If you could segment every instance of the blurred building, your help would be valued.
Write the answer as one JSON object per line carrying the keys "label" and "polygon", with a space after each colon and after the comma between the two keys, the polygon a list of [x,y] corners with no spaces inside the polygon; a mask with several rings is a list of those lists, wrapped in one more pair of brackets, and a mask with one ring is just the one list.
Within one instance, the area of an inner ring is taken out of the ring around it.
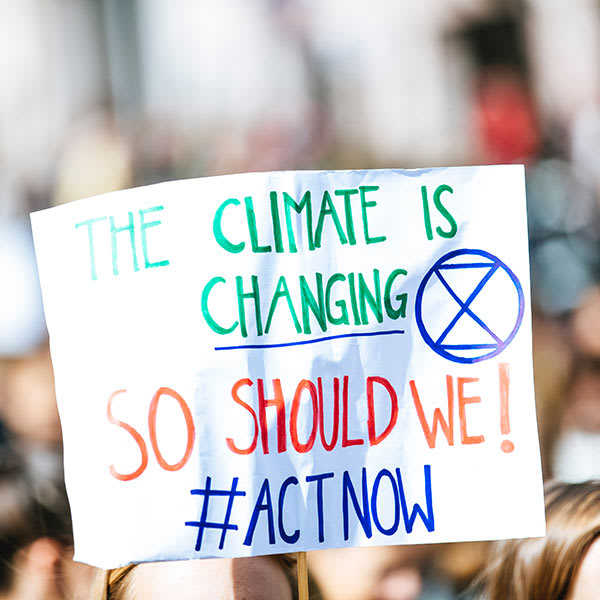
{"label": "blurred building", "polygon": [[298,164],[326,119],[337,148],[353,148],[356,155],[378,165],[409,166],[470,162],[478,159],[472,113],[479,70],[491,64],[507,64],[523,72],[545,124],[562,126],[598,97],[600,44],[598,6],[594,0],[537,0],[509,1],[475,0],[421,1],[374,0],[367,6],[357,0],[271,0],[210,2],[201,0],[3,0],[0,4],[0,35],[4,49],[0,56],[0,158],[3,172],[25,180],[32,193],[46,182],[73,130],[98,110],[112,112],[125,135],[149,124],[177,138],[177,152],[190,152],[204,171],[215,162],[228,169],[218,154],[240,158],[274,146],[293,146]]}

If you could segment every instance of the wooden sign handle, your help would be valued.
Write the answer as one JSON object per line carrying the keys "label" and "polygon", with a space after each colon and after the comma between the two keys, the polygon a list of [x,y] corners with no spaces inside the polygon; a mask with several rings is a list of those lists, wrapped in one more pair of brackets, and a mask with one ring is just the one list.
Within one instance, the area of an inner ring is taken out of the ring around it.
{"label": "wooden sign handle", "polygon": [[298,591],[298,600],[309,600],[309,592],[308,577],[306,557],[306,552],[297,552],[297,569]]}

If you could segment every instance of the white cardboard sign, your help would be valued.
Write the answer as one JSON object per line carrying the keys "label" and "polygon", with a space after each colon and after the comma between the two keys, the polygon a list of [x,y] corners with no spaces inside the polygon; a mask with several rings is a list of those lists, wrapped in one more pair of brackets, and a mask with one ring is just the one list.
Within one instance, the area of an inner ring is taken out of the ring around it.
{"label": "white cardboard sign", "polygon": [[491,166],[414,170],[256,173],[173,182],[108,194],[35,213],[32,219],[64,436],[66,482],[72,508],[77,560],[104,567],[151,560],[252,555],[362,545],[411,544],[544,535],[543,495],[532,380],[529,274],[523,166]]}

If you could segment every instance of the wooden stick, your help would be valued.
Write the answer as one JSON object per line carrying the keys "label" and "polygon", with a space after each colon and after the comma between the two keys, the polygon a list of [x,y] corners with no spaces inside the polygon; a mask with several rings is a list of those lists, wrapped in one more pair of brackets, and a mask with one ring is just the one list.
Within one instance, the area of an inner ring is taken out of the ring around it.
{"label": "wooden stick", "polygon": [[298,590],[298,596],[299,600],[309,600],[309,592],[308,577],[306,557],[306,552],[297,552],[297,568]]}

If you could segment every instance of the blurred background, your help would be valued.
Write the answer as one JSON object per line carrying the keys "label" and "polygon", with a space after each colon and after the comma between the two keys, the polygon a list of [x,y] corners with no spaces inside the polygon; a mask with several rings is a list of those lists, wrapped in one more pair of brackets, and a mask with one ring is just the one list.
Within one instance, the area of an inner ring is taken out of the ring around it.
{"label": "blurred background", "polygon": [[[0,514],[5,512],[16,474],[25,476],[38,504],[48,503],[36,486],[47,480],[61,486],[61,441],[46,334],[27,213],[103,192],[172,179],[257,170],[304,169],[393,168],[518,162],[526,165],[534,320],[534,362],[544,475],[574,482],[600,476],[600,0],[585,0],[191,0],[0,0],[0,407],[2,455]],[[313,553],[308,559],[325,600],[425,600],[453,598],[465,590],[485,562],[485,544],[451,544],[446,546],[360,549]],[[60,543],[62,560],[51,565],[68,583],[43,598],[84,598],[89,571],[70,573],[68,535]],[[38,533],[24,537],[13,534],[0,562],[6,566]],[[53,512],[66,511],[53,499]],[[50,535],[42,522],[39,537]]]}

